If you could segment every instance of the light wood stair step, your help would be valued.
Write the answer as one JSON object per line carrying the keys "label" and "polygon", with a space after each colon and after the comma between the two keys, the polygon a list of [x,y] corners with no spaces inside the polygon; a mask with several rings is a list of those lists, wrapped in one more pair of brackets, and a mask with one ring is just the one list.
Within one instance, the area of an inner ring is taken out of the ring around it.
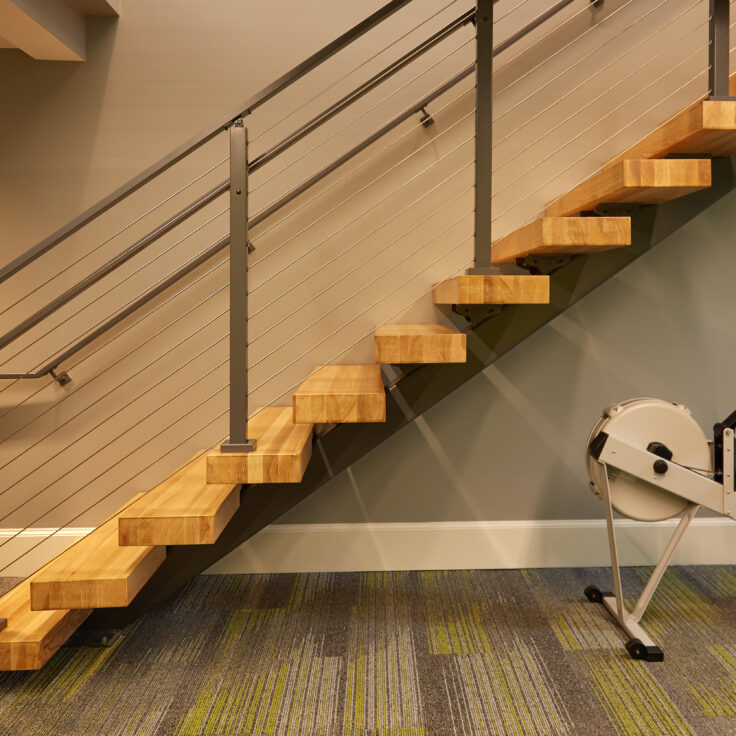
{"label": "light wood stair step", "polygon": [[519,229],[494,243],[491,249],[491,259],[493,263],[514,263],[517,258],[523,258],[529,255],[568,254],[599,252],[631,244],[631,220],[627,217],[544,217]]}
{"label": "light wood stair step", "polygon": [[0,598],[0,616],[7,620],[7,625],[0,633],[0,671],[39,670],[84,621],[92,613],[91,609],[81,610],[69,610],[35,611],[31,609],[30,594],[30,585],[40,572],[22,582]]}
{"label": "light wood stair step", "polygon": [[31,610],[79,609],[127,606],[165,559],[166,549],[161,546],[119,546],[118,518],[117,514],[48,563],[31,582]]}
{"label": "light wood stair step", "polygon": [[736,101],[703,100],[678,113],[661,125],[652,133],[616,157],[612,160],[660,158],[672,154],[703,154],[715,156],[725,156],[736,152]]}
{"label": "light wood stair step", "polygon": [[293,420],[295,424],[381,422],[386,421],[386,401],[380,366],[374,365],[331,365],[318,368],[302,383],[293,395]]}
{"label": "light wood stair step", "polygon": [[208,453],[206,460],[207,483],[297,483],[301,481],[312,453],[313,424],[294,424],[292,407],[269,407],[257,410],[248,422],[248,438],[256,440],[256,448],[253,452],[241,454],[223,453],[218,450]]}
{"label": "light wood stair step", "polygon": [[549,304],[549,277],[542,275],[460,275],[437,284],[433,290],[433,299],[435,304],[495,304],[499,305],[512,304]]}
{"label": "light wood stair step", "polygon": [[466,333],[437,324],[394,324],[384,325],[376,329],[374,337],[374,352],[375,362],[379,364],[389,364],[458,363],[466,361]]}
{"label": "light wood stair step", "polygon": [[563,217],[594,209],[597,205],[607,203],[632,203],[651,204],[665,202],[711,186],[711,161],[707,159],[628,159],[611,164],[567,193],[547,205],[546,214],[550,217]]}
{"label": "light wood stair step", "polygon": [[122,511],[118,518],[119,544],[125,546],[145,546],[213,544],[239,507],[240,501],[239,481],[208,484],[207,479],[208,462],[206,454],[202,452],[170,477]]}

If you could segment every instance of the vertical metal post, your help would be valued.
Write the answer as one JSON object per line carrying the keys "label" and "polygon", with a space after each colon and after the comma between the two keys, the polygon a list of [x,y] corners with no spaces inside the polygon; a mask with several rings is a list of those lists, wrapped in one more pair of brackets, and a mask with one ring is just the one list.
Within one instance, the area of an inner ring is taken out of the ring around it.
{"label": "vertical metal post", "polygon": [[230,128],[230,338],[229,434],[229,440],[221,445],[221,452],[246,453],[255,449],[256,441],[247,437],[248,395],[247,366],[248,325],[247,310],[248,230],[248,150],[247,131],[241,118],[235,121]]}
{"label": "vertical metal post", "polygon": [[468,273],[482,274],[491,272],[491,230],[492,208],[492,151],[493,59],[493,0],[477,0],[476,13],[476,94],[475,137],[475,240],[474,267]]}
{"label": "vertical metal post", "polygon": [[709,87],[711,99],[729,99],[729,54],[730,4],[729,0],[709,0],[709,10],[710,14],[709,27]]}

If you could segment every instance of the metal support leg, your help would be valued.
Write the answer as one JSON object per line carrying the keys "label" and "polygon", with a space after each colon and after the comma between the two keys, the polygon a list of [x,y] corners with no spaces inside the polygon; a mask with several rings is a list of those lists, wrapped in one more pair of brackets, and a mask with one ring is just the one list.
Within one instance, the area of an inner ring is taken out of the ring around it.
{"label": "metal support leg", "polygon": [[248,327],[247,308],[248,230],[247,131],[241,118],[230,127],[230,358],[229,417],[230,433],[228,441],[221,445],[221,452],[246,453],[256,449],[256,441],[247,437],[248,395],[247,366]]}
{"label": "metal support leg", "polygon": [[639,623],[658,585],[661,580],[682,537],[699,508],[698,504],[690,504],[686,509],[633,609],[629,612],[625,607],[614,525],[613,512],[608,484],[607,469],[604,465],[604,497],[614,589],[614,593],[603,593],[592,585],[585,589],[586,597],[593,602],[602,603],[630,638],[625,645],[632,658],[650,661],[662,661],[664,657],[662,650],[655,644],[641,627]]}
{"label": "metal support leg", "polygon": [[476,21],[476,90],[475,141],[475,244],[474,267],[468,270],[468,274],[484,274],[496,272],[491,268],[492,175],[492,148],[493,64],[493,0],[477,0]]}
{"label": "metal support leg", "polygon": [[710,14],[709,27],[709,99],[718,100],[731,100],[729,89],[729,52],[730,4],[729,0],[709,0],[709,10]]}

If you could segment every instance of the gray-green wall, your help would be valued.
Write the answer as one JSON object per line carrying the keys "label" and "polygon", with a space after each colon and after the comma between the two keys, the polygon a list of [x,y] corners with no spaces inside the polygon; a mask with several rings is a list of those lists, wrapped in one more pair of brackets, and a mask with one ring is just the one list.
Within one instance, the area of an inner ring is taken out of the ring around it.
{"label": "gray-green wall", "polygon": [[584,449],[587,436],[603,405],[643,395],[685,403],[710,437],[712,425],[736,408],[736,316],[734,312],[736,281],[736,193],[731,193],[461,387],[280,519],[280,523],[576,519],[596,518],[604,514],[601,505],[585,486]]}

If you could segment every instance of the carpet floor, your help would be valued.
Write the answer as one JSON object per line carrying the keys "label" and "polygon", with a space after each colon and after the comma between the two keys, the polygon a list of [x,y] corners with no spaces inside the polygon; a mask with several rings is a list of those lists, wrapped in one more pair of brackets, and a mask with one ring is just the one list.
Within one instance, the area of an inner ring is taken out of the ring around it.
{"label": "carpet floor", "polygon": [[[610,589],[608,569],[541,569],[517,571],[470,571],[201,576],[127,629],[111,648],[63,647],[41,672],[0,674],[0,734],[168,736],[209,734],[217,736],[311,736],[527,735],[718,736],[736,733],[736,567],[672,567],[665,577],[643,624],[665,653],[664,663],[633,662],[623,650],[623,637],[601,606],[585,601],[582,590],[591,583]],[[630,567],[624,571],[625,586],[637,594],[650,570]]]}

